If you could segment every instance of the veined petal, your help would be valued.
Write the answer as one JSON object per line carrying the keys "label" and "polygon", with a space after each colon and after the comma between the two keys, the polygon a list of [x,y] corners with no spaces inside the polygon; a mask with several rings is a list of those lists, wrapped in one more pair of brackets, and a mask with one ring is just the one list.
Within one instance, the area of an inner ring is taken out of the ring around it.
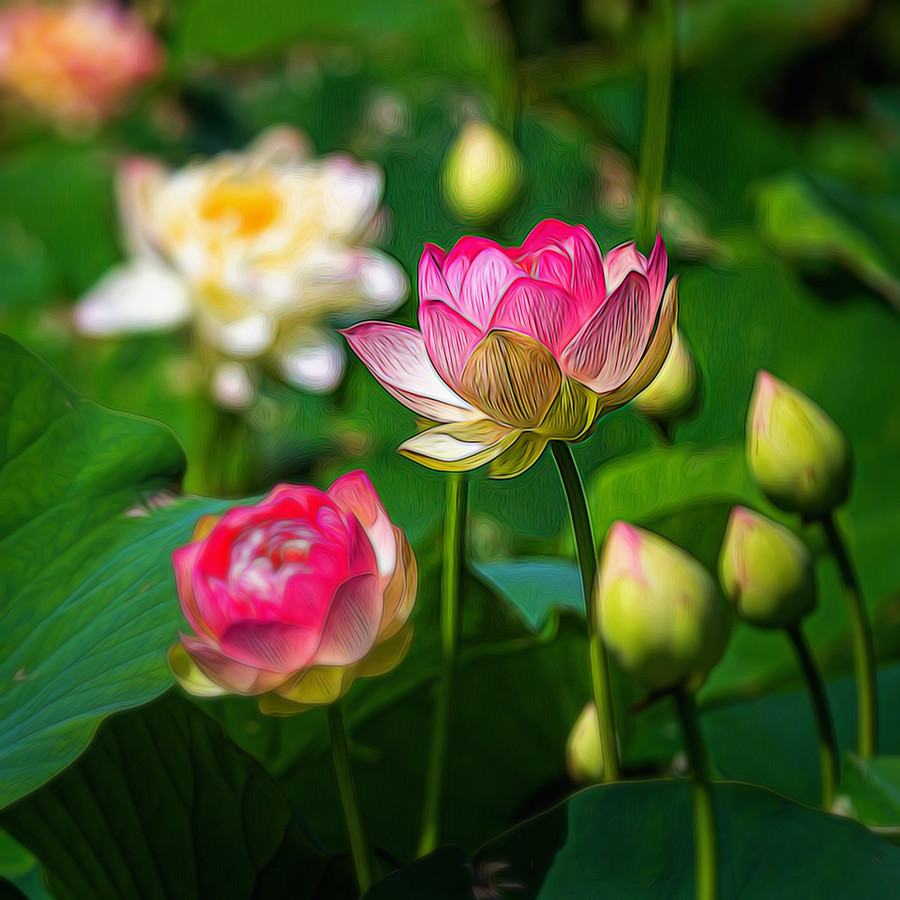
{"label": "veined petal", "polygon": [[646,277],[638,272],[630,272],[622,283],[586,324],[562,353],[561,360],[564,370],[599,394],[607,393],[619,387],[632,375],[647,346],[658,309],[658,301],[654,302]]}
{"label": "veined petal", "polygon": [[628,274],[633,271],[646,275],[647,269],[647,261],[637,250],[635,242],[630,242],[621,245],[609,251],[603,261],[605,276],[606,289],[609,294],[615,291],[622,283]]}
{"label": "veined petal", "polygon": [[458,390],[461,375],[470,354],[483,335],[482,331],[448,305],[440,301],[426,301],[419,306],[419,322],[429,358],[442,379],[454,389]]}
{"label": "veined petal", "polygon": [[407,440],[398,449],[401,454],[431,469],[456,472],[469,471],[489,462],[501,454],[518,437],[519,431],[484,419],[479,421],[438,425]]}
{"label": "veined petal", "polygon": [[305,706],[325,705],[337,701],[346,691],[352,679],[347,667],[339,666],[313,666],[279,687],[276,692],[278,696],[297,704]]}
{"label": "veined petal", "polygon": [[442,249],[431,243],[426,243],[418,266],[418,286],[420,303],[426,300],[439,300],[455,307],[456,301],[444,278],[442,267],[446,254]]}
{"label": "veined petal", "polygon": [[653,297],[662,295],[664,289],[667,272],[667,254],[665,245],[662,235],[658,233],[654,245],[647,262],[647,275]]}
{"label": "veined petal", "polygon": [[360,324],[342,332],[353,350],[390,394],[416,413],[428,419],[443,422],[470,421],[484,416],[457,394],[441,379],[430,360],[421,333],[410,328],[389,323],[370,322]]}
{"label": "veined petal", "polygon": [[185,691],[194,696],[203,697],[212,697],[221,696],[229,693],[228,689],[209,678],[195,662],[183,645],[179,643],[169,648],[167,655],[169,665],[176,679]]}
{"label": "veined petal", "polygon": [[246,619],[228,626],[220,638],[220,648],[228,657],[246,666],[285,674],[290,673],[306,665],[312,657],[316,647],[317,631],[312,628],[275,621],[261,621]]}
{"label": "veined petal", "polygon": [[[185,671],[186,677],[184,681],[179,678],[181,684],[188,692],[194,686],[204,690],[210,690],[205,682],[209,681],[225,688],[227,692],[250,695],[263,693],[273,689],[285,679],[285,674],[248,665],[229,657],[216,647],[188,635],[180,635],[184,650],[205,680],[198,681],[199,675],[191,669]],[[179,677],[179,670],[175,666],[183,667],[184,659],[176,652],[173,672]]]}
{"label": "veined petal", "polygon": [[411,625],[406,625],[394,635],[382,643],[377,644],[372,650],[358,665],[354,673],[355,676],[368,677],[382,675],[394,669],[402,661],[408,650],[412,639],[413,629]]}
{"label": "veined petal", "polygon": [[611,410],[628,402],[639,394],[654,380],[665,361],[671,347],[677,319],[677,286],[677,275],[669,284],[664,298],[655,332],[643,356],[632,374],[619,388],[599,397],[604,410]]}
{"label": "veined petal", "polygon": [[514,264],[502,250],[490,247],[481,251],[472,261],[463,279],[457,306],[462,315],[481,329],[486,330],[487,324],[501,299],[513,283],[519,278],[524,277],[525,273],[520,267]]}
{"label": "veined petal", "polygon": [[452,295],[457,298],[461,292],[463,280],[473,260],[483,251],[487,249],[504,252],[497,242],[487,238],[472,236],[467,236],[462,238],[448,251],[441,267],[445,280]]}
{"label": "veined petal", "polygon": [[111,269],[78,304],[74,312],[74,323],[77,330],[83,334],[94,336],[105,336],[127,333],[168,330],[179,327],[189,321],[192,311],[188,288],[181,278],[164,265],[148,258],[142,258]]}
{"label": "veined petal", "polygon": [[519,332],[535,339],[555,355],[562,350],[581,325],[581,310],[569,293],[554,285],[529,278],[523,278],[514,282],[498,304],[490,324],[491,329],[502,329]]}
{"label": "veined petal", "polygon": [[392,576],[384,591],[384,607],[377,640],[382,641],[389,639],[404,625],[412,611],[416,599],[417,579],[417,563],[411,547],[404,533],[394,525],[393,529],[397,546],[397,564]]}
{"label": "veined petal", "polygon": [[378,579],[372,574],[362,574],[350,578],[336,590],[315,657],[314,664],[326,666],[344,666],[359,661],[372,647],[380,624],[383,607],[383,598],[379,588]]}
{"label": "veined petal", "polygon": [[511,444],[505,451],[491,462],[489,472],[491,478],[504,479],[511,478],[521,474],[533,465],[543,453],[549,438],[535,432],[526,431],[521,433],[516,441]]}
{"label": "veined petal", "polygon": [[594,391],[572,378],[565,378],[559,392],[543,420],[535,431],[548,439],[556,439],[573,442],[578,441],[587,436],[601,409],[601,399]]}

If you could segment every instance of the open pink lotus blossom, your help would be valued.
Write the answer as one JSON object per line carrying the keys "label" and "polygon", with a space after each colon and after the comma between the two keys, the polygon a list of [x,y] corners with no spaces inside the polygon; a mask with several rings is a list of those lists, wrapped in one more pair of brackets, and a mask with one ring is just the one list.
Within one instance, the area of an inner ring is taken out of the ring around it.
{"label": "open pink lotus blossom", "polygon": [[127,12],[110,0],[78,0],[68,3],[40,3],[26,0],[9,6],[0,13],[0,84],[37,112],[65,124],[93,125],[117,111],[132,89],[158,73],[163,61],[161,48],[153,35],[136,15]]}
{"label": "open pink lotus blossom", "polygon": [[549,440],[578,441],[587,435],[600,413],[627,403],[651,383],[665,360],[672,340],[677,304],[676,278],[666,287],[667,252],[659,236],[648,259],[630,243],[611,250],[604,259],[588,229],[549,219],[539,224],[520,247],[505,248],[486,238],[464,237],[448,252],[427,243],[419,264],[419,331],[395,324],[368,321],[343,332],[354,350],[384,387],[417,414],[440,423],[405,442],[399,451],[432,469],[463,472],[491,461],[494,477],[513,477],[535,463]]}
{"label": "open pink lotus blossom", "polygon": [[279,485],[255,507],[234,507],[219,518],[202,518],[191,543],[172,554],[183,613],[194,632],[170,649],[169,662],[178,680],[187,691],[201,697],[227,694],[260,695],[260,709],[269,714],[294,714],[312,706],[332,703],[345,693],[355,677],[381,674],[395,667],[407,651],[413,631],[407,621],[416,597],[416,562],[404,533],[392,524],[367,476],[359,470],[339,478],[326,493],[308,486]]}

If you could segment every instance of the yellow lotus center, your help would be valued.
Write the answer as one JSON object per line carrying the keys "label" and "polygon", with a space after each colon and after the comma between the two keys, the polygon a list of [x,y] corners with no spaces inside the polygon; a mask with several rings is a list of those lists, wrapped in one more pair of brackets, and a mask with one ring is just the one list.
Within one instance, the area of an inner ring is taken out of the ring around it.
{"label": "yellow lotus center", "polygon": [[212,188],[204,199],[199,211],[201,217],[208,221],[236,223],[235,235],[242,237],[249,237],[257,235],[273,224],[281,212],[281,199],[269,186],[260,183],[231,181],[221,183]]}

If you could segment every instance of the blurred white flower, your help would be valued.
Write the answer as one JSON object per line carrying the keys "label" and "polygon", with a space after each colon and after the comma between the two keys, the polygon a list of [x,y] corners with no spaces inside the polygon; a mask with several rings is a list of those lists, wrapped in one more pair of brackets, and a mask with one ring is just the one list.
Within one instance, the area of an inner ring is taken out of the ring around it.
{"label": "blurred white flower", "polygon": [[[313,159],[303,137],[291,128],[270,128],[245,152],[228,152],[171,173],[156,161],[133,157],[121,167],[118,186],[120,211],[131,260],[109,272],[75,308],[75,325],[83,334],[101,335],[173,328],[192,320],[198,338],[222,357],[252,365],[266,357],[290,384],[312,391],[331,391],[340,381],[346,360],[330,329],[392,311],[407,296],[407,278],[396,262],[370,245],[378,227],[383,178],[378,166],[339,155]],[[234,368],[229,368],[225,387],[239,384]],[[213,383],[213,393],[221,398],[230,392]],[[241,384],[253,384],[249,375]]]}

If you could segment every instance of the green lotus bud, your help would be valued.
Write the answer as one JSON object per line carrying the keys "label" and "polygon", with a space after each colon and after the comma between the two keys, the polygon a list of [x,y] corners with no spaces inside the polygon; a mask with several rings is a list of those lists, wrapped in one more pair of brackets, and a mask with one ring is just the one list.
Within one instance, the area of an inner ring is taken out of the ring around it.
{"label": "green lotus bud", "polygon": [[767,372],[759,371],[754,388],[748,423],[748,451],[750,468],[761,489],[775,505],[785,510],[815,516],[827,513],[844,502],[848,495],[851,471],[851,452],[845,436],[823,410],[806,396]]}
{"label": "green lotus bud", "polygon": [[632,405],[635,410],[645,417],[663,422],[672,422],[686,417],[694,411],[699,393],[699,381],[697,368],[692,352],[681,336],[680,330],[676,329],[670,349],[665,361],[657,376],[646,389],[635,398]]}
{"label": "green lotus bud", "polygon": [[626,671],[652,690],[663,690],[681,686],[697,688],[724,652],[730,627],[730,612],[712,576],[696,559],[658,535],[620,521],[610,528],[601,558],[597,599],[601,636]]}
{"label": "green lotus bud", "polygon": [[603,761],[598,717],[596,705],[593,701],[586,705],[576,721],[568,738],[566,752],[568,773],[575,784],[586,784],[598,782],[602,779],[604,766]]}
{"label": "green lotus bud", "polygon": [[502,213],[514,199],[520,184],[520,167],[518,155],[513,145],[496,129],[484,121],[471,121],[465,125],[453,144],[446,158],[443,173],[443,185],[446,199],[453,210],[461,219],[486,220]]}
{"label": "green lotus bud", "polygon": [[719,560],[720,580],[727,596],[733,601],[740,617],[754,625],[764,628],[788,627],[815,610],[816,602],[816,589],[809,549],[794,533],[773,521],[741,507],[735,507],[729,520]]}

